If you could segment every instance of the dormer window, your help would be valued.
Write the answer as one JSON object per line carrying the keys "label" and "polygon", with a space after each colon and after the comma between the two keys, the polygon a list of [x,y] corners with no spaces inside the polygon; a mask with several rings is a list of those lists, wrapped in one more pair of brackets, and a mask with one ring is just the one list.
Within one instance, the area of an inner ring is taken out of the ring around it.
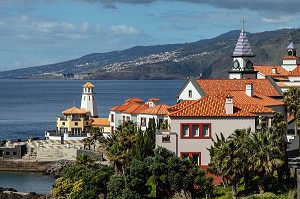
{"label": "dormer window", "polygon": [[192,90],[189,90],[188,93],[188,97],[191,98],[192,98]]}

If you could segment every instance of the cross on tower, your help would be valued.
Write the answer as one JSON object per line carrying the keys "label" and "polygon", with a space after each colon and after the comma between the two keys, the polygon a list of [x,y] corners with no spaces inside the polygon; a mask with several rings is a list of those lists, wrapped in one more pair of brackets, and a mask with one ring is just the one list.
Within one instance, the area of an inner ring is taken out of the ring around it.
{"label": "cross on tower", "polygon": [[244,30],[244,25],[246,21],[244,20],[244,16],[242,20],[243,21],[239,21],[242,22],[242,30]]}

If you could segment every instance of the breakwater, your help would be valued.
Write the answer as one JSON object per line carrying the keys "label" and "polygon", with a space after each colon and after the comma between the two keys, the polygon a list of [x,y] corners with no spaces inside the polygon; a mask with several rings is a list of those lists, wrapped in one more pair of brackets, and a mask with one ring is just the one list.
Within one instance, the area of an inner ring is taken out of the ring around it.
{"label": "breakwater", "polygon": [[55,161],[43,161],[31,160],[13,159],[1,159],[0,162],[0,171],[24,171],[29,172],[27,171],[34,172],[43,172],[47,170],[47,168],[51,167],[52,166],[57,162]]}

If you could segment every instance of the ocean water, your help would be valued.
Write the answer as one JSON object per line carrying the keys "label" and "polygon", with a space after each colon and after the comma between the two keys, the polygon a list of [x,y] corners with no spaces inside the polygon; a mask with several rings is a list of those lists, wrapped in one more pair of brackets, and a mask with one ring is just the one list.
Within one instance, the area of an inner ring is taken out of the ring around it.
{"label": "ocean water", "polygon": [[27,193],[32,192],[36,192],[36,193],[49,195],[55,180],[54,178],[49,176],[43,175],[41,173],[31,172],[11,172],[1,171],[0,174],[0,187],[11,188],[13,188],[20,192],[25,192]]}
{"label": "ocean water", "polygon": [[[63,111],[73,106],[80,107],[82,90],[82,85],[87,81],[75,80],[12,80],[0,79],[0,140],[9,139],[25,139],[29,136],[36,137],[43,137],[46,130],[56,130],[56,116],[62,116]],[[121,104],[127,99],[133,97],[138,97],[144,100],[154,97],[161,99],[161,103],[172,105],[176,103],[176,95],[179,90],[184,84],[184,80],[92,80],[91,83],[95,84],[96,100],[98,109],[99,117],[108,117],[109,109],[113,107]]]}

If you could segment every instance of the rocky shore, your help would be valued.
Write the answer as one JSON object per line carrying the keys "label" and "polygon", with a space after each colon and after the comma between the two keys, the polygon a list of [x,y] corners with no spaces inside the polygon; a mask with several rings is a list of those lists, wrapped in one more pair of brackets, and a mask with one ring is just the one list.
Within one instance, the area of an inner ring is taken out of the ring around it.
{"label": "rocky shore", "polygon": [[27,193],[19,192],[16,190],[12,188],[6,188],[0,187],[0,199],[45,199],[48,197],[44,194],[38,194],[34,192]]}

